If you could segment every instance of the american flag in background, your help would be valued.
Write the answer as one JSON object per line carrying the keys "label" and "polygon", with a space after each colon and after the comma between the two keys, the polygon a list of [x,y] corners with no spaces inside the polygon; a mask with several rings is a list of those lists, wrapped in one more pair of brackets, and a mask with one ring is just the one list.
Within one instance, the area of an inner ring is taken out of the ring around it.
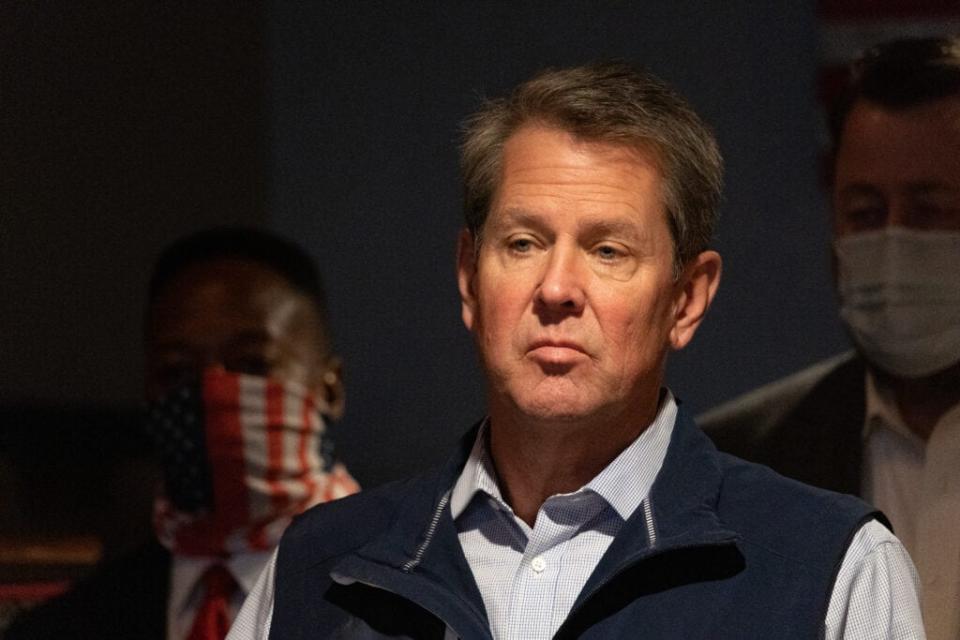
{"label": "american flag in background", "polygon": [[[293,516],[313,505],[353,494],[360,489],[343,465],[324,458],[325,427],[312,393],[300,385],[255,376],[212,370],[205,372],[200,397],[185,390],[171,397],[151,418],[172,460],[183,459],[186,453],[193,453],[195,440],[178,431],[196,403],[201,414],[193,421],[201,425],[205,463],[196,463],[209,468],[206,474],[180,473],[175,475],[206,479],[212,492],[212,500],[190,501],[190,505],[206,503],[206,508],[182,510],[168,494],[158,497],[153,515],[159,539],[168,547],[182,553],[208,555],[273,548]],[[186,497],[205,494],[190,482],[180,488]]]}

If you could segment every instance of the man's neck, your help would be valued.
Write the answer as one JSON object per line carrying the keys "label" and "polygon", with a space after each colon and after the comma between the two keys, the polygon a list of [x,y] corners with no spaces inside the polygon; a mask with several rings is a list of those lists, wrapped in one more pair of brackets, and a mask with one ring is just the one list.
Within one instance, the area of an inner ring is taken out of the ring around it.
{"label": "man's neck", "polygon": [[614,458],[632,443],[655,418],[658,406],[654,405],[651,409],[612,420],[544,423],[509,414],[491,411],[489,449],[504,499],[524,522],[533,528],[539,508],[550,496],[578,490],[599,474]]}
{"label": "man's neck", "polygon": [[940,418],[949,410],[960,402],[960,361],[958,363],[944,370],[922,378],[906,378],[896,377],[878,370],[872,370],[879,384],[891,390],[896,401],[901,417],[909,429],[925,441],[929,438]]}

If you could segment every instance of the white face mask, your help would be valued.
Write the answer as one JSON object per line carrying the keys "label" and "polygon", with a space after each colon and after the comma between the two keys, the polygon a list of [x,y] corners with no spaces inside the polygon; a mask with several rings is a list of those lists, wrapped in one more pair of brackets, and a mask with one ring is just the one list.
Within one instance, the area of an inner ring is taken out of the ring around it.
{"label": "white face mask", "polygon": [[834,243],[838,269],[838,286],[841,304],[840,315],[867,359],[886,372],[903,377],[914,378],[932,374],[960,361],[960,232],[936,231],[920,231],[898,227],[887,227],[880,230],[856,233],[836,239]]}

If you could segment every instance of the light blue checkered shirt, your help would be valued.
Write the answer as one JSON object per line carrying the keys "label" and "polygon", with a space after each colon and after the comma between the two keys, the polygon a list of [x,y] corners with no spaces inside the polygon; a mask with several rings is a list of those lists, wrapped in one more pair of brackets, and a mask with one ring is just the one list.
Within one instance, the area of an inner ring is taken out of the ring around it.
{"label": "light blue checkered shirt", "polygon": [[[650,513],[646,498],[664,460],[678,410],[672,395],[667,391],[654,422],[598,476],[577,492],[550,497],[542,506],[532,529],[516,516],[502,498],[485,445],[485,432],[481,429],[468,460],[450,495],[450,505],[464,553],[481,592],[493,636],[498,640],[534,640],[551,638],[565,619],[588,578],[625,521],[638,508],[644,508],[649,523]],[[902,545],[882,524],[872,520],[861,527],[848,548],[836,580],[824,624],[824,640],[923,640],[916,572]],[[273,612],[276,563],[276,553],[250,594],[227,640],[268,640]],[[456,637],[448,627],[446,638]]]}
{"label": "light blue checkered shirt", "polygon": [[486,424],[482,427],[470,456],[452,492],[450,504],[464,552],[481,592],[494,638],[550,639],[567,616],[581,589],[624,523],[645,499],[665,457],[677,411],[676,403],[668,392],[653,423],[597,476],[577,492],[552,496],[541,506],[532,529],[516,515],[502,497],[486,447]]}
{"label": "light blue checkered shirt", "polygon": [[[542,506],[532,529],[504,502],[486,446],[486,424],[481,429],[468,460],[452,492],[450,506],[463,550],[483,598],[491,630],[496,640],[545,640],[552,637],[569,613],[585,583],[623,524],[639,506],[651,521],[647,496],[665,458],[677,413],[677,404],[668,390],[652,424],[588,484],[576,492],[551,496]],[[899,541],[882,525],[873,520],[864,525],[852,541],[838,575],[825,622],[825,638],[898,638],[915,640],[923,637],[917,595],[918,587],[915,569]]]}

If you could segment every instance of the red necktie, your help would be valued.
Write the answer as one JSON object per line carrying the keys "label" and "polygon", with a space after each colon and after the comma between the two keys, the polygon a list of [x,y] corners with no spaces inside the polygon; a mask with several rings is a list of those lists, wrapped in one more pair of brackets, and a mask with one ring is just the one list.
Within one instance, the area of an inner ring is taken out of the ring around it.
{"label": "red necktie", "polygon": [[215,564],[207,569],[201,580],[205,593],[187,640],[224,640],[231,624],[230,613],[230,602],[231,596],[237,587],[237,583],[227,569],[219,564]]}

